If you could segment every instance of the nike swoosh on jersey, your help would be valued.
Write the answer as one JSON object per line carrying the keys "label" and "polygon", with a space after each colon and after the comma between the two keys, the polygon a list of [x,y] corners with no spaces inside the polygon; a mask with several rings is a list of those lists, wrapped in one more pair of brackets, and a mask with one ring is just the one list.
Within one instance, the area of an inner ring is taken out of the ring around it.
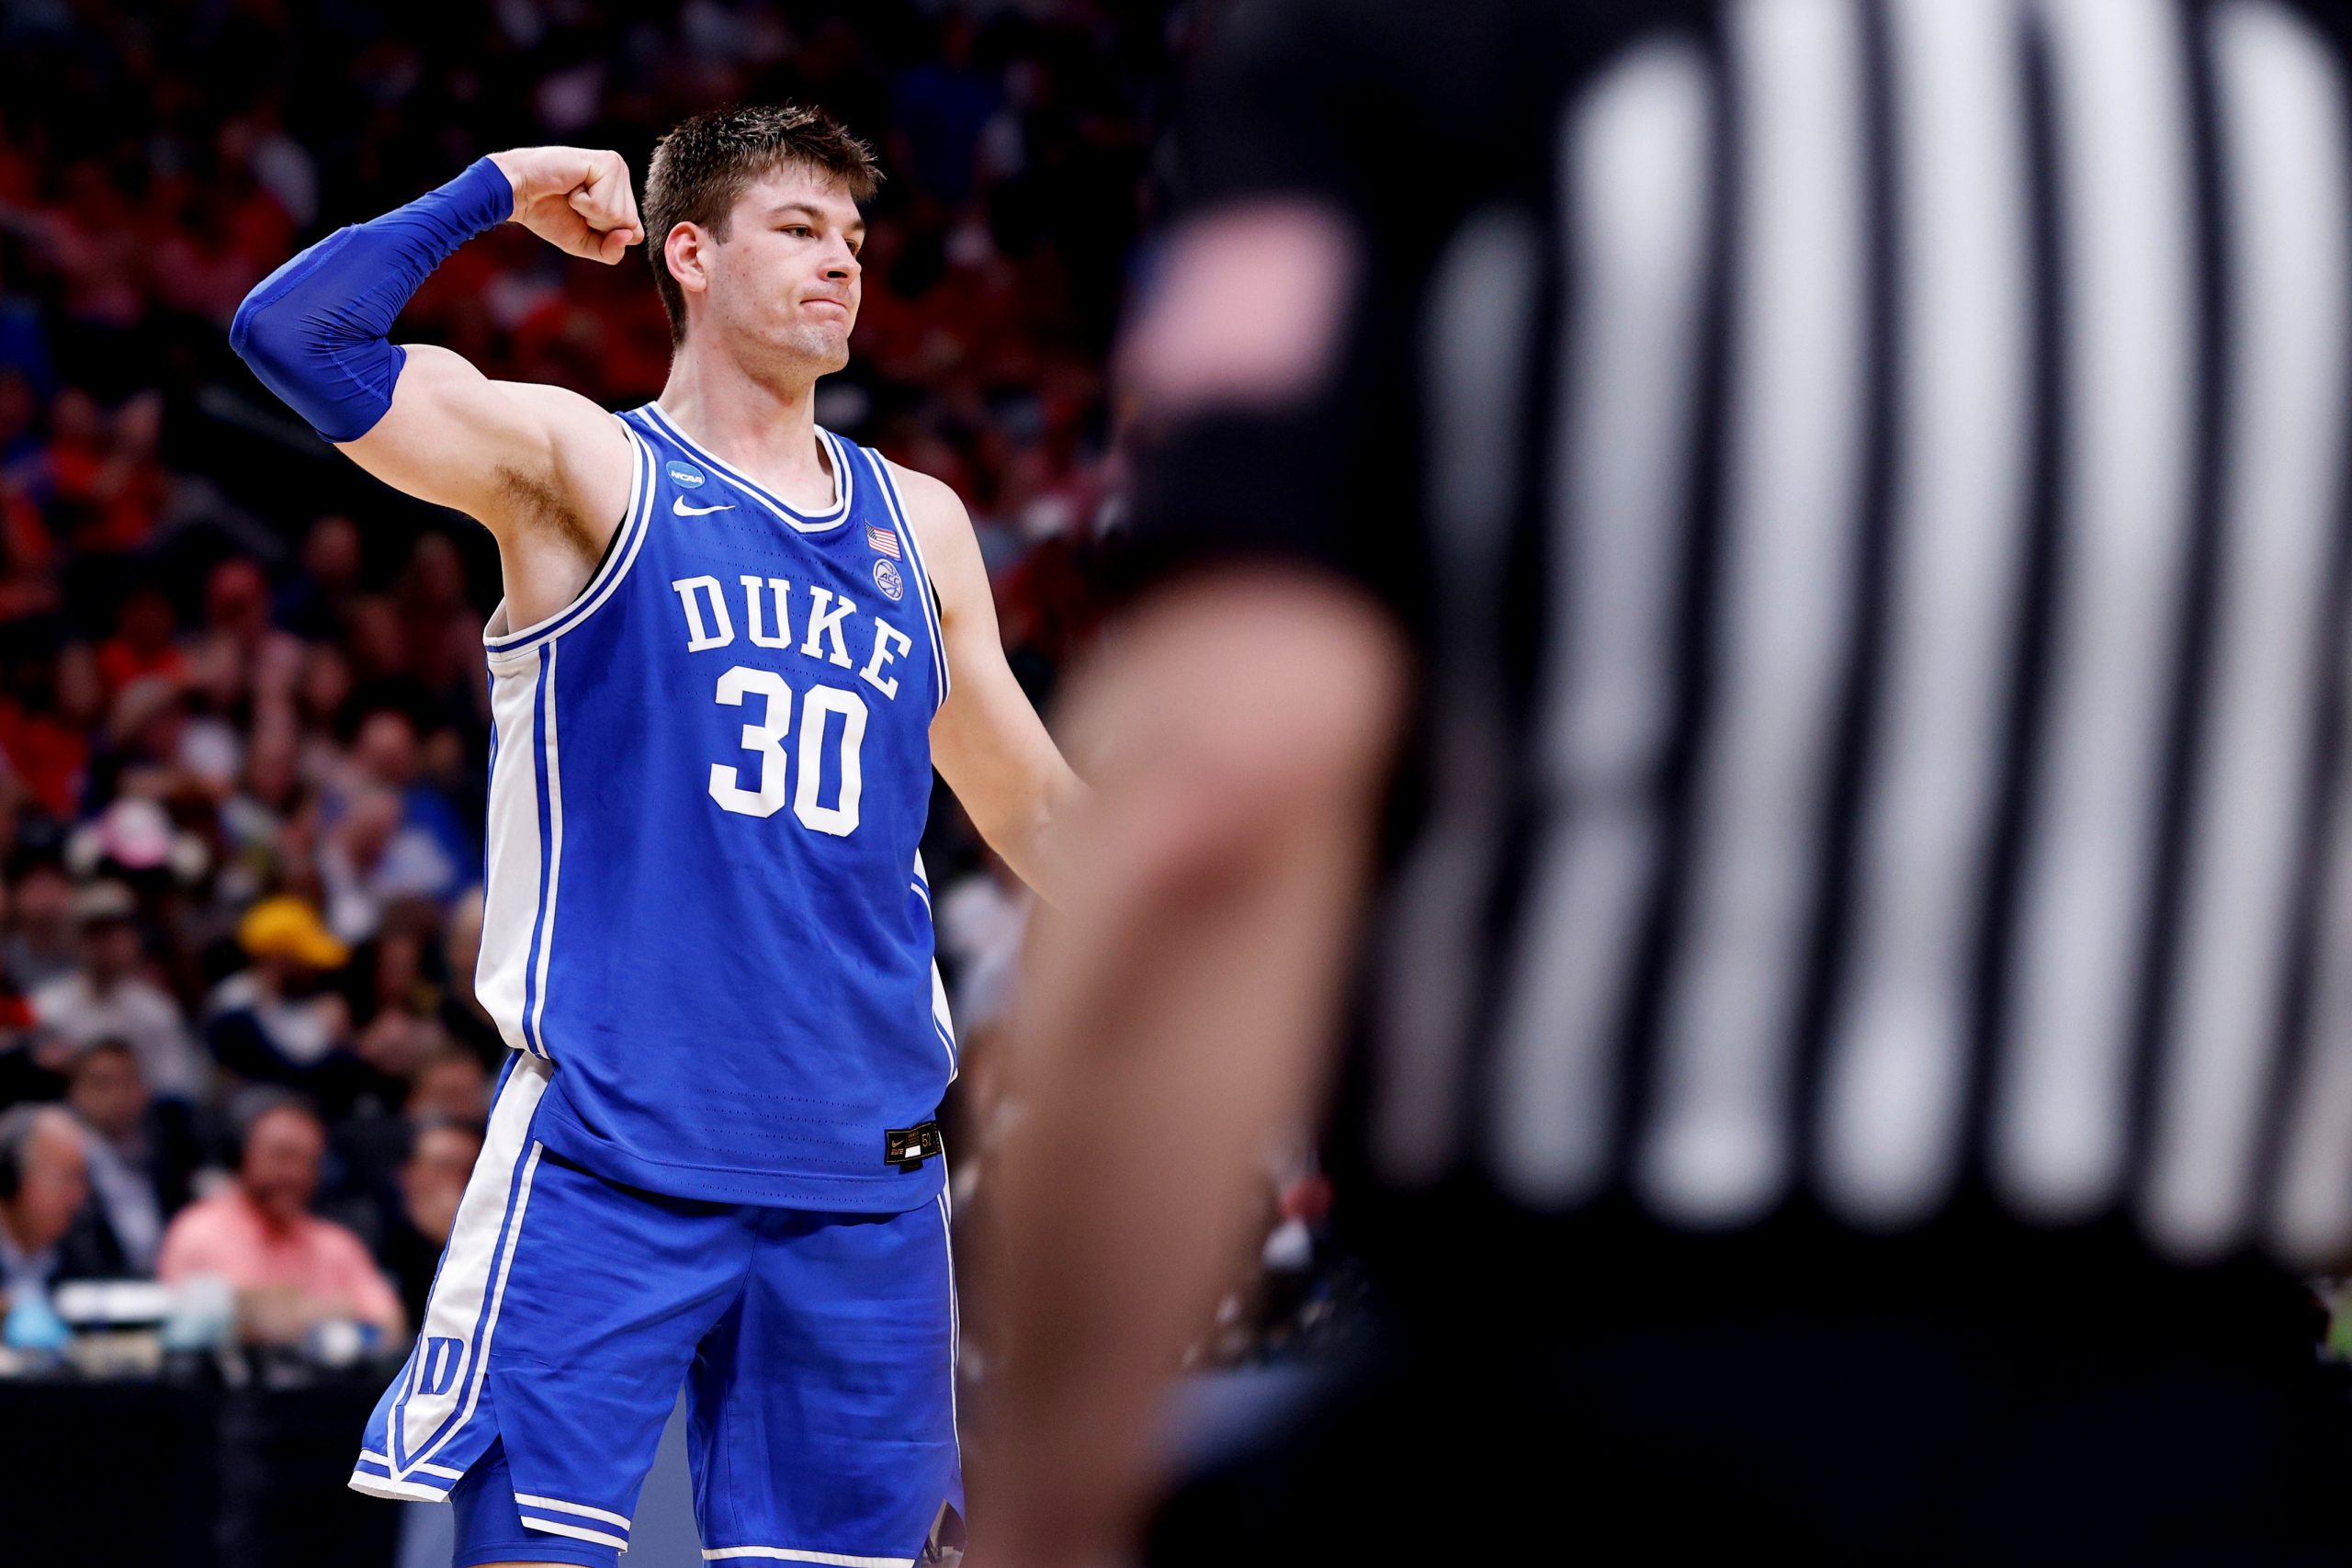
{"label": "nike swoosh on jersey", "polygon": [[680,516],[695,516],[734,508],[731,503],[704,507],[690,507],[682,497],[673,498],[673,512]]}

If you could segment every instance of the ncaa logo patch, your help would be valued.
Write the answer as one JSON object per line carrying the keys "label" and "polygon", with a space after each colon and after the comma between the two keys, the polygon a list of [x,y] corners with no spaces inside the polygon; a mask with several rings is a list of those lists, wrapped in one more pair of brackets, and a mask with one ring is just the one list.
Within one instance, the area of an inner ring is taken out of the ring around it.
{"label": "ncaa logo patch", "polygon": [[873,566],[873,578],[880,591],[894,602],[900,600],[903,594],[903,583],[900,572],[894,563],[887,559],[876,559]]}
{"label": "ncaa logo patch", "polygon": [[706,477],[700,469],[684,461],[673,459],[665,465],[665,473],[674,483],[688,489],[698,488],[706,482]]}

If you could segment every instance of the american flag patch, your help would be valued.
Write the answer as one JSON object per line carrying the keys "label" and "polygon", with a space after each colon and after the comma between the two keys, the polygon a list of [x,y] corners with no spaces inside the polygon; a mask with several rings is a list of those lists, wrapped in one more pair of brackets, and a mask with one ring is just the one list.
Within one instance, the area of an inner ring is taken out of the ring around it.
{"label": "american flag patch", "polygon": [[894,531],[876,525],[868,525],[867,532],[869,543],[873,549],[894,559],[901,558],[901,547],[898,537]]}

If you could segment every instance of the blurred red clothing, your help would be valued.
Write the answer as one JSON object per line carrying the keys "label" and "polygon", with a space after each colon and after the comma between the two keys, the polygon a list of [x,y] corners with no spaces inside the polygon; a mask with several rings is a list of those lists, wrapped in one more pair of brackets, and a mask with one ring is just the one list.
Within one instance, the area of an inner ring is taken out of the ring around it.
{"label": "blurred red clothing", "polygon": [[74,539],[81,548],[106,551],[129,551],[144,541],[163,506],[165,489],[164,470],[151,459],[59,442],[52,444],[46,456],[48,476],[57,499],[85,508],[85,520]]}
{"label": "blurred red clothing", "polygon": [[0,755],[40,807],[59,819],[71,820],[75,814],[88,758],[88,739],[82,730],[65,724],[52,715],[30,712],[13,701],[0,700]]}
{"label": "blurred red clothing", "polygon": [[241,1190],[233,1189],[183,1209],[167,1228],[158,1255],[157,1278],[166,1284],[201,1274],[226,1278],[240,1291],[288,1287],[336,1314],[391,1328],[401,1325],[402,1310],[396,1293],[373,1261],[356,1235],[343,1226],[313,1215],[302,1215],[291,1227],[278,1228]]}
{"label": "blurred red clothing", "polygon": [[178,646],[167,642],[158,647],[144,647],[119,635],[100,644],[96,654],[104,691],[108,699],[132,682],[148,675],[164,675],[176,683],[186,683],[188,664]]}

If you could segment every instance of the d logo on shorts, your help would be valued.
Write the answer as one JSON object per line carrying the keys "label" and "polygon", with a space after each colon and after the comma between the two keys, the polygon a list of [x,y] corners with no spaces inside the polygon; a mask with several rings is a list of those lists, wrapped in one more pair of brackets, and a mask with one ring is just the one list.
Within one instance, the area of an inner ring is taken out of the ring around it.
{"label": "d logo on shorts", "polygon": [[460,1338],[435,1337],[423,1341],[415,1392],[427,1396],[437,1396],[447,1393],[455,1382],[463,1359],[464,1343]]}

